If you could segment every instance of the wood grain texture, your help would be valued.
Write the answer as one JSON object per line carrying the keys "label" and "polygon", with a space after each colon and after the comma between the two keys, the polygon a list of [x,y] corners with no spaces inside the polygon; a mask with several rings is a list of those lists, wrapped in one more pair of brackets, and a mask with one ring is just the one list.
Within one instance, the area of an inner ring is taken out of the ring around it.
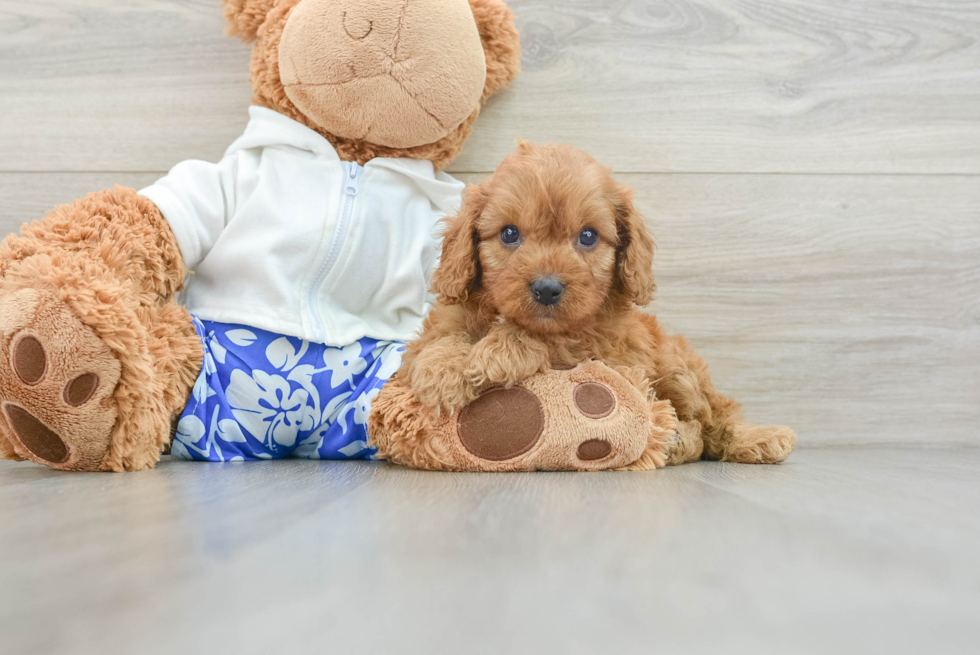
{"label": "wood grain texture", "polygon": [[[686,334],[707,360],[719,388],[743,402],[750,421],[788,424],[800,431],[800,447],[868,443],[980,443],[980,271],[980,184],[971,176],[630,175],[619,177],[636,188],[638,203],[659,243],[655,266],[659,296],[650,309],[672,330]],[[0,174],[0,231],[14,231],[22,221],[39,218],[55,204],[116,183],[139,187],[151,183],[159,174]],[[463,175],[465,181],[476,182],[482,175]]]}
{"label": "wood grain texture", "polygon": [[[980,3],[976,1],[720,0],[512,0],[524,46],[524,72],[515,85],[490,103],[453,171],[491,171],[518,138],[571,142],[625,172],[835,172],[980,173]],[[223,22],[218,0],[0,0],[0,171],[163,171],[185,158],[216,159],[244,127],[249,96],[247,47],[222,34]]]}
{"label": "wood grain texture", "polygon": [[908,449],[888,448],[804,450],[777,467],[702,463],[644,473],[550,474],[463,474],[425,473],[372,463],[284,462],[213,465],[164,461],[156,470],[130,475],[63,474],[28,463],[0,462],[0,619],[5,653],[48,653],[447,653],[974,653],[980,636],[976,617],[980,609],[980,487],[980,449]]}

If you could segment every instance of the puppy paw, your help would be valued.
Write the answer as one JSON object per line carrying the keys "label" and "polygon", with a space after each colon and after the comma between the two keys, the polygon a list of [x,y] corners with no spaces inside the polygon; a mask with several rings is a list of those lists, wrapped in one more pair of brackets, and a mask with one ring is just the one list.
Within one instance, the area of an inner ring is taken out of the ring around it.
{"label": "puppy paw", "polygon": [[478,389],[491,385],[502,385],[510,387],[535,374],[547,370],[549,366],[549,359],[547,349],[543,344],[512,328],[502,328],[492,331],[473,346],[463,373],[471,385]]}
{"label": "puppy paw", "polygon": [[440,413],[444,412],[451,413],[473,400],[477,393],[463,373],[470,347],[468,339],[465,335],[451,334],[426,343],[424,348],[418,348],[418,342],[410,346],[410,352],[399,374],[419,402],[426,407]]}
{"label": "puppy paw", "polygon": [[451,414],[469,403],[477,396],[477,392],[467,379],[460,374],[447,373],[441,377],[432,378],[420,382],[417,378],[413,378],[412,384],[414,392],[419,401],[425,406],[435,410],[438,416],[443,412]]}
{"label": "puppy paw", "polygon": [[701,437],[701,424],[695,420],[687,422],[679,422],[668,443],[666,465],[671,466],[682,464],[700,459],[703,451],[703,441]]}
{"label": "puppy paw", "polygon": [[415,396],[421,404],[440,413],[444,412],[451,413],[467,404],[477,396],[477,392],[463,373],[460,366],[446,365],[446,362],[436,362],[422,354],[406,374],[406,379]]}
{"label": "puppy paw", "polygon": [[767,464],[772,464],[784,461],[793,450],[796,440],[796,435],[793,430],[785,426],[752,425],[748,423],[736,425],[732,433],[732,437],[722,458],[723,461],[742,463]]}

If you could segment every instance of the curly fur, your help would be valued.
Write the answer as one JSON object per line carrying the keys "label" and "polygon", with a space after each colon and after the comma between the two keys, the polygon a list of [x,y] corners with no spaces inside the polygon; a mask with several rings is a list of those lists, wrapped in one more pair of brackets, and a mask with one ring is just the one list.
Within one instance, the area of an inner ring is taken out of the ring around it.
{"label": "curly fur", "polygon": [[[705,364],[681,336],[667,336],[654,317],[635,308],[652,300],[655,288],[652,272],[654,242],[633,203],[631,190],[615,181],[608,170],[585,153],[565,145],[536,146],[522,141],[516,153],[509,156],[489,179],[468,189],[462,209],[446,225],[442,262],[432,281],[439,300],[426,321],[421,338],[408,346],[401,375],[423,404],[451,411],[474,399],[488,384],[512,385],[557,363],[572,364],[591,358],[604,362],[629,378],[652,386],[651,402],[670,401],[679,423],[668,463],[679,463],[702,456],[729,461],[771,463],[783,460],[795,444],[795,434],[784,426],[756,426],[744,423],[738,404],[715,390]],[[550,307],[536,303],[528,288],[540,276],[557,276],[567,287],[559,303]],[[517,226],[522,238],[518,246],[504,244],[499,237],[504,226]],[[600,235],[594,248],[577,244],[579,232],[588,226]],[[657,464],[640,459],[639,468]]]}

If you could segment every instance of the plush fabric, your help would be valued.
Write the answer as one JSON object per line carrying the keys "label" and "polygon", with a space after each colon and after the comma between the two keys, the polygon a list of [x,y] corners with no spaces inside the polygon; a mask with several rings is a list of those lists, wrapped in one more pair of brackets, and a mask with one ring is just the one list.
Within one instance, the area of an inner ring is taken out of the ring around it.
{"label": "plush fabric", "polygon": [[405,3],[388,0],[361,0],[355,3],[332,0],[305,0],[294,8],[286,23],[279,47],[279,68],[286,95],[305,116],[338,137],[362,140],[393,148],[410,148],[435,142],[456,129],[479,105],[486,79],[486,64],[479,33],[466,0],[414,0]]}
{"label": "plush fabric", "polygon": [[[23,227],[21,236],[9,235],[0,246],[0,323],[4,353],[27,334],[37,339],[48,361],[45,377],[35,385],[26,384],[4,357],[0,357],[0,402],[22,408],[66,444],[69,457],[56,463],[39,457],[14,435],[10,421],[0,422],[0,454],[33,460],[66,470],[139,470],[153,465],[169,440],[173,418],[182,409],[201,362],[201,348],[186,310],[171,301],[185,275],[176,241],[156,207],[132,190],[115,188],[55,209],[43,221]],[[73,381],[87,372],[98,377],[98,386],[86,403],[73,407],[65,396]]]}
{"label": "plush fabric", "polygon": [[[247,16],[250,3],[245,4],[245,14],[232,12],[231,17],[234,32],[248,42],[253,42],[251,73],[255,104],[273,109],[317,131],[332,143],[342,158],[363,164],[375,157],[406,157],[431,160],[437,170],[442,170],[460,153],[479,113],[480,105],[515,79],[520,69],[520,42],[511,10],[501,0],[470,0],[470,5],[482,42],[486,74],[482,93],[465,119],[445,136],[429,143],[410,147],[393,147],[361,138],[340,136],[326,129],[304,113],[290,98],[282,82],[280,67],[280,50],[283,33],[292,11],[302,4],[299,0],[278,0],[269,11],[267,18],[253,31],[243,31],[237,27],[239,17]],[[356,6],[355,0],[333,0],[345,6]],[[387,0],[386,4],[405,5],[401,0]]]}
{"label": "plush fabric", "polygon": [[[399,376],[390,381],[375,400],[369,426],[371,442],[378,450],[378,455],[400,464],[423,469],[469,471],[599,470],[613,468],[658,468],[667,462],[667,447],[674,434],[675,417],[668,403],[651,404],[643,392],[629,381],[602,363],[591,361],[566,370],[553,369],[529,378],[511,389],[493,389],[459,411],[438,413],[422,404]],[[603,411],[595,414],[597,395],[605,397]]]}

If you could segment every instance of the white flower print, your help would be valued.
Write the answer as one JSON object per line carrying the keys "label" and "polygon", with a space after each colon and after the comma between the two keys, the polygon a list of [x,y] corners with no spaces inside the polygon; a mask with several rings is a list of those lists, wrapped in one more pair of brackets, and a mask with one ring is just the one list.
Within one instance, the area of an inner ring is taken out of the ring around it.
{"label": "white flower print", "polygon": [[184,416],[182,415],[172,449],[173,458],[231,461],[280,458],[289,455],[309,458],[370,456],[374,451],[366,444],[365,427],[380,386],[401,366],[404,344],[388,341],[361,340],[345,347],[334,347],[285,336],[237,327],[232,330],[221,324],[212,325],[194,321],[205,347],[204,360]]}
{"label": "white flower print", "polygon": [[327,430],[332,423],[336,421],[339,415],[345,408],[345,404],[353,392],[347,391],[332,398],[324,409],[321,420],[323,433]]}
{"label": "white flower print", "polygon": [[195,444],[203,438],[206,432],[205,424],[196,416],[192,415],[184,415],[178,423],[175,440],[189,444]]}
{"label": "white flower print", "polygon": [[360,454],[368,448],[367,443],[363,440],[357,440],[337,450],[342,454],[351,458]]}
{"label": "white flower print", "polygon": [[329,347],[325,349],[323,354],[324,364],[331,373],[331,388],[337,388],[344,382],[351,384],[353,376],[362,373],[368,366],[367,361],[360,356],[362,346],[358,341],[342,348]]}
{"label": "white flower print", "polygon": [[225,335],[230,341],[236,345],[243,347],[248,347],[259,338],[251,331],[246,329],[234,329],[226,332]]}
{"label": "white flower print", "polygon": [[224,346],[220,344],[216,338],[210,340],[209,345],[211,352],[213,353],[214,359],[223,364],[226,362],[227,350]]}
{"label": "white flower print", "polygon": [[246,439],[239,425],[236,421],[229,419],[218,421],[217,426],[218,435],[223,441],[231,443],[245,443]]}
{"label": "white flower print", "polygon": [[370,414],[372,401],[380,392],[381,388],[376,388],[360,395],[354,402],[354,423],[360,425],[366,425]]}
{"label": "white flower print", "polygon": [[195,401],[199,404],[204,404],[209,397],[213,396],[216,392],[210,387],[209,382],[212,375],[217,371],[217,367],[211,354],[205,349],[202,365],[202,372],[198,375],[192,390],[192,395]]}
{"label": "white flower print", "polygon": [[174,440],[171,446],[171,458],[193,460],[193,456],[190,451],[193,450],[203,455],[211,452],[210,441],[201,447],[195,445],[205,437],[207,431],[205,425],[201,419],[194,415],[185,415],[179,421]]}
{"label": "white flower print", "polygon": [[332,426],[338,414],[346,409],[345,401],[351,396],[352,392],[348,391],[332,398],[324,409],[319,426],[299,444],[293,454],[298,457],[314,459],[320,459],[319,448],[326,433]]}
{"label": "white flower print", "polygon": [[266,357],[270,364],[281,370],[286,371],[295,367],[302,357],[307,351],[309,347],[309,341],[302,340],[299,351],[295,350],[289,338],[285,337],[280,337],[269,344],[266,350]]}
{"label": "white flower print", "polygon": [[388,380],[401,367],[404,348],[403,344],[389,344],[379,355],[381,363],[374,375],[377,378],[381,380]]}
{"label": "white flower print", "polygon": [[293,391],[288,381],[281,376],[269,374],[255,369],[250,377],[246,372],[237,369],[232,372],[226,395],[230,407],[235,418],[242,427],[260,441],[272,447],[272,442],[285,447],[293,447],[299,431],[313,429],[316,418],[307,403],[309,397],[307,391],[300,389]]}
{"label": "white flower print", "polygon": [[300,365],[292,369],[287,377],[288,380],[293,381],[297,383],[312,394],[315,390],[313,378],[317,371],[312,365]]}
{"label": "white flower print", "polygon": [[204,374],[200,374],[196,380],[192,390],[192,396],[195,402],[199,405],[203,405],[208,397],[215,394],[209,386],[207,376]]}
{"label": "white flower print", "polygon": [[[336,423],[340,425],[344,434],[351,431],[355,425],[366,425],[370,413],[372,400],[380,393],[380,388],[376,388],[363,393],[352,402],[339,407],[339,411],[336,418]],[[353,422],[350,421],[353,414]]]}
{"label": "white flower print", "polygon": [[194,459],[192,455],[180,440],[175,440],[171,447],[171,459],[187,460],[189,461]]}

